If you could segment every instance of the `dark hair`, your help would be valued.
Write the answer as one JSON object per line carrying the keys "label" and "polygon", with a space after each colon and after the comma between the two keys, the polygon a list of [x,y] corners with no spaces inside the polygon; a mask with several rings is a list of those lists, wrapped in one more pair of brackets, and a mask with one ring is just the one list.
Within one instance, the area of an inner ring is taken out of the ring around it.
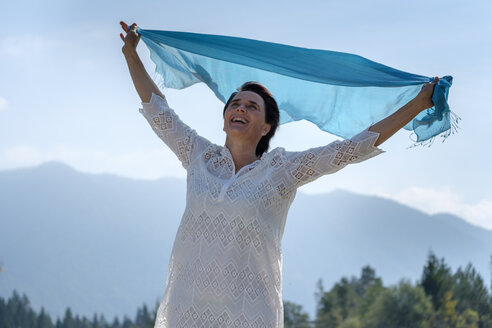
{"label": "dark hair", "polygon": [[237,92],[233,92],[227,101],[224,107],[223,116],[229,104],[232,100],[239,92],[246,91],[250,91],[255,93],[259,95],[263,100],[265,104],[265,122],[271,125],[270,131],[264,136],[260,140],[257,145],[255,153],[259,157],[268,150],[269,146],[269,142],[274,135],[279,124],[279,109],[277,103],[272,95],[267,88],[260,84],[259,83],[250,81],[245,83],[239,88]]}

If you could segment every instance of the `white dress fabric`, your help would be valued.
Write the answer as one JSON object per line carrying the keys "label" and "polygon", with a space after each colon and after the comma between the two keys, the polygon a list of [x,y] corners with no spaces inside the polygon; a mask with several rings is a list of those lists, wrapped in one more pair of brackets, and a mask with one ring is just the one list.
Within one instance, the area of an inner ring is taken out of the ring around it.
{"label": "white dress fabric", "polygon": [[187,184],[186,207],[178,229],[169,264],[165,292],[156,317],[155,328],[173,327],[262,327],[283,328],[282,279],[282,261],[281,242],[288,210],[295,196],[297,188],[323,175],[336,172],[348,164],[360,162],[384,152],[373,145],[380,134],[366,130],[348,140],[333,142],[327,145],[300,152],[290,152],[278,147],[266,153],[258,160],[242,168],[236,173],[231,154],[226,147],[211,143],[182,122],[162,97],[152,94],[150,102],[142,104],[141,112],[157,134],[177,156],[187,171]]}

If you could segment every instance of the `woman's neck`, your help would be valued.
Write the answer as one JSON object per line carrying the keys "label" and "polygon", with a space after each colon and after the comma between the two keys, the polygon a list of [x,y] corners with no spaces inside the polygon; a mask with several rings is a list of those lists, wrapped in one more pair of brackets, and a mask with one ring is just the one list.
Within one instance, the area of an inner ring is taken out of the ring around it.
{"label": "woman's neck", "polygon": [[225,144],[231,154],[235,167],[235,174],[243,167],[250,164],[259,159],[256,155],[256,144],[249,143],[245,142],[241,143],[242,142],[232,142],[228,137]]}

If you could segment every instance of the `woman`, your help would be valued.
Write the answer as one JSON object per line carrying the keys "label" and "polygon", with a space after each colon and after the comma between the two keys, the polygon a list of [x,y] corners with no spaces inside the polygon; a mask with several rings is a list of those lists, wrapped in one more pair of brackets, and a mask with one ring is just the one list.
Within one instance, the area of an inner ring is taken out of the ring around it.
{"label": "woman", "polygon": [[283,327],[281,270],[282,264],[281,243],[287,212],[295,196],[297,188],[323,175],[336,172],[348,164],[360,162],[381,153],[377,147],[422,111],[433,106],[431,99],[433,88],[438,79],[424,86],[418,96],[389,117],[375,124],[348,140],[332,142],[328,145],[299,152],[289,152],[279,147],[267,153],[270,139],[274,134],[279,122],[279,112],[276,102],[266,88],[256,83],[246,83],[227,101],[224,110],[225,147],[213,144],[180,121],[144,68],[136,52],[139,36],[136,32],[136,24],[120,23],[127,36],[119,34],[124,42],[123,51],[136,89],[142,101],[141,112],[157,134],[176,154],[187,171],[187,191],[186,208],[178,230],[169,265],[165,294],[157,314],[155,327]]}

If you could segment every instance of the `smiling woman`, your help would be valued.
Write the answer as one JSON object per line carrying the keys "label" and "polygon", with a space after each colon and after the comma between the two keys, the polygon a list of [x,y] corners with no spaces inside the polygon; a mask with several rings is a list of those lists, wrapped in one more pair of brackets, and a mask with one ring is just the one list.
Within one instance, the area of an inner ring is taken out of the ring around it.
{"label": "smiling woman", "polygon": [[[241,131],[246,130],[251,132],[250,145],[243,145],[250,149],[254,148],[255,152],[247,157],[244,157],[243,161],[236,166],[238,171],[244,165],[258,158],[268,150],[270,141],[274,135],[279,124],[279,109],[275,100],[269,91],[263,86],[254,82],[246,82],[239,88],[237,92],[232,93],[224,108],[224,130],[227,134],[226,145],[230,150],[233,147],[237,147],[243,142],[230,140],[228,131],[233,132],[235,126]],[[245,154],[243,150],[238,150],[231,153]],[[230,138],[234,137],[233,133]],[[230,125],[235,122],[238,123]]]}
{"label": "smiling woman", "polygon": [[[155,327],[283,327],[282,282],[282,258],[281,243],[288,211],[299,187],[324,175],[336,172],[349,164],[361,162],[383,152],[376,146],[405,124],[427,106],[432,106],[430,99],[435,81],[423,88],[418,98],[388,118],[364,130],[350,139],[299,152],[291,152],[279,147],[268,152],[269,139],[274,136],[279,120],[279,111],[276,101],[267,89],[258,83],[247,82],[231,95],[224,108],[224,130],[226,134],[225,146],[213,144],[183,123],[169,106],[165,98],[145,70],[135,50],[139,39],[135,24],[129,27],[122,21],[121,26],[127,34],[121,37],[124,42],[123,51],[134,83],[142,102],[141,112],[155,132],[177,156],[187,171],[187,187],[186,206],[173,247],[166,283],[166,289],[156,317]],[[164,201],[159,206],[163,214],[168,207]]]}

